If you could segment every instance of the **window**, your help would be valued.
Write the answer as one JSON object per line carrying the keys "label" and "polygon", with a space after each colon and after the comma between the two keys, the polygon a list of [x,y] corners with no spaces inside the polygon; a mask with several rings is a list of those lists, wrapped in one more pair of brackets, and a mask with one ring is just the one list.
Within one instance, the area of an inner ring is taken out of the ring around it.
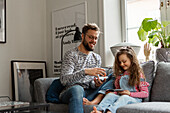
{"label": "window", "polygon": [[[125,33],[125,36],[123,40],[127,42],[133,43],[139,45],[141,45],[141,49],[138,56],[139,60],[141,60],[145,59],[143,52],[143,47],[146,42],[143,42],[138,39],[138,37],[137,32],[141,23],[144,18],[149,18],[158,19],[160,22],[160,11],[159,9],[160,5],[160,1],[158,0],[123,0],[122,5],[123,3],[125,7],[124,12],[122,12],[125,18],[124,22],[126,25],[125,29],[126,29],[124,35]],[[154,47],[152,47],[152,51],[150,57],[150,59],[155,59],[152,57],[156,56],[154,54]]]}

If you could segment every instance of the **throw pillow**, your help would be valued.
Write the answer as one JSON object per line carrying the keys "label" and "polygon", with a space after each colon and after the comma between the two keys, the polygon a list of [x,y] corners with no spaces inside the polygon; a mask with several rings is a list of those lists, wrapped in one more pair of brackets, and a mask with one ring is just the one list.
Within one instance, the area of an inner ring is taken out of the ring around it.
{"label": "throw pillow", "polygon": [[63,90],[64,86],[61,84],[60,79],[57,79],[53,81],[48,90],[46,94],[46,102],[51,103],[61,103],[59,99],[60,92]]}
{"label": "throw pillow", "polygon": [[140,64],[144,72],[146,79],[146,81],[151,85],[148,87],[149,93],[149,97],[144,99],[143,101],[146,102],[150,101],[150,96],[152,84],[154,76],[155,64],[155,62],[153,61],[147,61],[149,62],[145,62],[141,64]]}
{"label": "throw pillow", "polygon": [[156,73],[155,76],[152,89],[151,97],[151,101],[167,102],[170,102],[170,81],[169,83],[170,79],[170,62],[159,62],[157,65]]}

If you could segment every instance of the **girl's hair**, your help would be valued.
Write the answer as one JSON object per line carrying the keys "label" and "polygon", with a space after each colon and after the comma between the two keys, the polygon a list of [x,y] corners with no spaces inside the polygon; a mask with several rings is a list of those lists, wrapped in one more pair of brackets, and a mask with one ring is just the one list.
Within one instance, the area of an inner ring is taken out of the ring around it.
{"label": "girl's hair", "polygon": [[114,67],[116,77],[121,74],[125,72],[125,71],[120,65],[119,56],[123,54],[126,54],[129,59],[130,59],[131,63],[131,65],[128,70],[130,74],[129,78],[130,76],[129,82],[128,82],[130,86],[135,86],[135,85],[139,86],[140,84],[140,73],[142,73],[145,80],[145,76],[142,69],[139,64],[138,61],[137,57],[134,51],[131,47],[127,46],[128,47],[123,47],[116,53]]}

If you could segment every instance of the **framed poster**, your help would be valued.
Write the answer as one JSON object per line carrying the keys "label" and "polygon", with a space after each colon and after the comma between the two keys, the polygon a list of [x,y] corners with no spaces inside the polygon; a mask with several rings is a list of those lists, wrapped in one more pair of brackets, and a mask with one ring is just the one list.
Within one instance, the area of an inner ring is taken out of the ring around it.
{"label": "framed poster", "polygon": [[[80,40],[79,42],[74,42],[73,40],[75,32],[71,32],[64,37],[63,42],[63,46],[61,47],[62,43],[61,45],[62,40],[61,40],[64,34],[65,35],[68,31],[73,30],[75,30],[76,27],[79,27],[79,29],[83,29],[82,28],[86,22],[86,2],[84,2],[68,7],[56,10],[55,9],[52,13],[52,35],[53,53],[53,74],[60,74],[61,68],[62,58],[67,50],[79,45],[80,44]],[[63,53],[63,56],[62,55],[61,53]]]}
{"label": "framed poster", "polygon": [[0,43],[6,43],[6,0],[0,0]]}
{"label": "framed poster", "polygon": [[13,60],[14,61],[11,61],[12,79],[12,97],[14,101],[31,102],[35,102],[34,93],[34,81],[39,78],[45,78],[46,76],[46,62],[44,61],[17,61]]}

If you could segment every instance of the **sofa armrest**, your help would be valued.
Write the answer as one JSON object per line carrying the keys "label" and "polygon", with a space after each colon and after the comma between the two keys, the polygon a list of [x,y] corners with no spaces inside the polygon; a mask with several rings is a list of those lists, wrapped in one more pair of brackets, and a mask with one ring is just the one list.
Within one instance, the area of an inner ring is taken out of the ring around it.
{"label": "sofa armrest", "polygon": [[46,94],[46,93],[51,84],[55,79],[60,79],[58,78],[40,78],[36,80],[35,79],[34,86],[34,90],[35,94],[34,92],[36,102],[45,103],[46,103],[46,96],[45,98]]}

